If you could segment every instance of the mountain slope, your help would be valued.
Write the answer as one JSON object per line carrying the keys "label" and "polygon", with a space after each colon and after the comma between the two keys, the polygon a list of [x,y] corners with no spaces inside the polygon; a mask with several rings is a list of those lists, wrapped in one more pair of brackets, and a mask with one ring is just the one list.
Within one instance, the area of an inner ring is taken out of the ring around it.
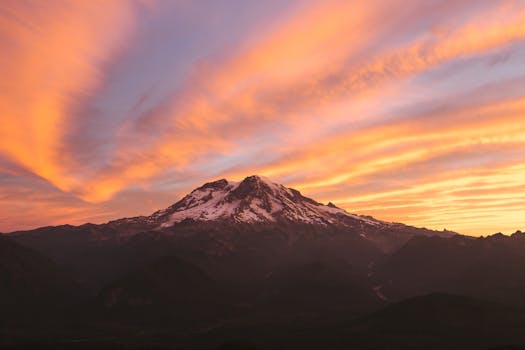
{"label": "mountain slope", "polygon": [[197,303],[206,296],[212,297],[213,282],[203,270],[174,256],[164,256],[127,274],[107,287],[100,293],[99,297],[106,307],[110,308],[122,306],[160,306],[164,307],[168,304],[176,303],[178,307],[193,310],[199,306],[191,304]]}
{"label": "mountain slope", "polygon": [[408,299],[388,306],[381,310],[356,321],[351,328],[356,334],[358,340],[360,332],[362,339],[361,347],[373,349],[393,348],[400,349],[413,348],[436,349],[485,349],[512,344],[524,344],[523,325],[525,318],[525,310],[485,300],[458,295],[454,295],[439,293],[433,293]]}
{"label": "mountain slope", "polygon": [[468,295],[511,303],[525,305],[523,295],[525,291],[525,235],[518,232],[509,237],[499,234],[477,238],[458,236],[446,239],[437,237],[415,237],[399,250],[391,254],[377,269],[374,276],[378,284],[383,286],[382,293],[393,299],[400,299],[415,295],[439,291],[443,292]]}
{"label": "mountain slope", "polygon": [[34,250],[20,245],[14,241],[0,234],[0,305],[3,311],[12,309],[18,311],[55,302],[63,302],[71,297],[77,291],[75,283],[49,259]]}
{"label": "mountain slope", "polygon": [[294,265],[302,265],[318,261],[337,260],[349,265],[356,274],[366,275],[371,264],[381,259],[384,255],[397,249],[414,236],[452,236],[452,232],[441,232],[415,228],[401,224],[384,222],[373,218],[351,214],[331,204],[324,205],[304,196],[298,191],[272,182],[260,176],[250,176],[239,182],[220,180],[208,183],[196,189],[171,206],[147,216],[119,219],[101,225],[89,224],[78,226],[66,225],[13,233],[9,236],[22,244],[40,251],[54,260],[84,283],[85,287],[94,293],[130,269],[137,268],[163,256],[174,255],[205,269],[211,274],[231,281],[244,280],[261,283],[266,274]]}

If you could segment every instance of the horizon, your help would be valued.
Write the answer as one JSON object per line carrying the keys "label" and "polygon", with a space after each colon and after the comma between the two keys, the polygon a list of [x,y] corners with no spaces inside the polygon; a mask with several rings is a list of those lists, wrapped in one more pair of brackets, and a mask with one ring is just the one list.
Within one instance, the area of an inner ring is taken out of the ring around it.
{"label": "horizon", "polygon": [[366,4],[333,0],[248,1],[224,0],[206,3],[121,0],[110,2],[5,2],[0,5],[0,71],[4,77],[0,93],[0,233],[64,224],[101,223],[121,218],[148,214],[173,204],[195,188],[214,179],[242,180],[245,174],[259,174],[324,204],[331,202],[350,213],[369,215],[381,220],[475,236],[523,231],[525,172],[525,3],[518,1],[371,1]]}

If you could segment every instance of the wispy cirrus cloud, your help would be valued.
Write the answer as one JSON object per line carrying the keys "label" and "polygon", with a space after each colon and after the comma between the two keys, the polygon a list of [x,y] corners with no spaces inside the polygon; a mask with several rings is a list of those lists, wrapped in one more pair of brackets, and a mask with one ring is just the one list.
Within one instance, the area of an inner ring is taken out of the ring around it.
{"label": "wispy cirrus cloud", "polygon": [[70,190],[79,185],[82,176],[67,168],[67,160],[64,155],[68,146],[63,143],[72,122],[71,113],[78,101],[91,93],[104,78],[100,68],[109,61],[119,51],[131,29],[133,20],[133,3],[121,1],[113,1],[109,3],[98,1],[83,2],[57,1],[51,3],[8,1],[2,3],[0,15],[0,46],[3,53],[0,59],[0,68],[2,76],[0,100],[0,148],[2,155],[65,191]]}
{"label": "wispy cirrus cloud", "polygon": [[[162,207],[201,181],[220,176],[239,178],[256,172],[297,187],[317,198],[336,201],[349,210],[418,225],[482,233],[495,229],[499,221],[503,231],[518,226],[519,198],[510,193],[524,184],[520,166],[525,142],[523,64],[525,60],[525,6],[520,1],[401,1],[356,3],[344,1],[292,1],[281,7],[278,2],[259,5],[222,0],[211,14],[208,5],[156,3],[147,7],[143,3],[119,1],[104,9],[99,4],[56,3],[37,16],[32,3],[24,7],[15,3],[7,5],[0,20],[0,45],[6,46],[6,81],[0,102],[5,128],[1,130],[0,155],[10,163],[53,185],[64,197],[53,202],[71,205],[64,199],[74,200],[97,220],[140,212],[140,205],[121,207],[123,196],[146,197],[153,192],[160,197],[150,203]],[[506,189],[494,197],[495,187],[473,186],[472,182],[493,183]],[[491,202],[497,208],[483,226],[482,220]],[[244,13],[234,19],[227,15],[230,8],[242,8]],[[170,16],[181,16],[178,24],[171,24]],[[176,53],[179,46],[186,55]],[[187,40],[172,39],[187,36]]]}

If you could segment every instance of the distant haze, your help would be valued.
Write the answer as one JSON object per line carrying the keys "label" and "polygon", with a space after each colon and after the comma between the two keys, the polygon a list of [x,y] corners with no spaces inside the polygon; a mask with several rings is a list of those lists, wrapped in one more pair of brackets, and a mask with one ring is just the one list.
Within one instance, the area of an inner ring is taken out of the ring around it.
{"label": "distant haze", "polygon": [[67,223],[99,222],[142,214],[146,215],[172,204],[201,183],[222,178],[240,180],[251,174],[263,175],[325,203],[330,201],[350,212],[422,227],[478,235],[524,229],[525,184],[525,1],[495,1],[391,0],[349,1],[317,0],[264,1],[246,0],[188,1],[121,0],[103,1],[7,1],[0,2],[0,232]]}

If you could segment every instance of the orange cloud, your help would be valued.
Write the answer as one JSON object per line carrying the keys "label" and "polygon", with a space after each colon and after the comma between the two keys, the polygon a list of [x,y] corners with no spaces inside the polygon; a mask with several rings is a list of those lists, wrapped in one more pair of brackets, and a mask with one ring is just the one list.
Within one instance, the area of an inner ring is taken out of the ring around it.
{"label": "orange cloud", "polygon": [[[463,1],[448,2],[394,1],[370,1],[363,3],[333,0],[302,2],[294,11],[280,16],[270,28],[261,28],[227,50],[195,64],[194,69],[171,98],[135,119],[126,120],[115,135],[115,148],[103,155],[107,162],[92,169],[78,168],[65,140],[73,123],[70,112],[103,83],[105,65],[120,55],[134,30],[135,13],[132,1],[54,3],[37,10],[15,1],[7,6],[8,17],[0,17],[0,46],[7,54],[0,57],[0,71],[3,76],[0,98],[0,155],[55,185],[59,189],[91,203],[110,202],[129,189],[147,189],[170,174],[199,173],[199,169],[219,159],[239,157],[245,162],[232,163],[230,168],[207,169],[206,174],[192,180],[196,183],[216,175],[238,178],[257,172],[294,186],[317,198],[335,200],[350,210],[415,224],[441,228],[444,218],[449,221],[448,228],[465,229],[473,233],[482,227],[473,221],[490,214],[489,226],[497,223],[500,213],[489,213],[483,202],[509,209],[510,225],[518,225],[519,196],[511,193],[522,186],[524,178],[517,152],[525,149],[524,91],[507,95],[490,90],[484,98],[458,90],[447,94],[442,107],[427,98],[430,111],[399,115],[395,110],[397,100],[406,101],[415,94],[409,80],[455,63],[468,62],[521,45],[525,39],[525,5],[516,1],[487,2]],[[483,173],[485,166],[494,166],[495,170]],[[501,185],[507,189],[499,194],[494,193]]]}
{"label": "orange cloud", "polygon": [[[315,3],[301,12],[293,15],[275,28],[259,36],[257,40],[214,69],[207,69],[188,81],[187,88],[177,100],[174,106],[162,110],[166,132],[159,132],[157,141],[147,147],[137,150],[127,142],[121,143],[114,165],[103,171],[83,193],[83,198],[94,201],[106,200],[128,184],[139,182],[173,167],[186,165],[204,157],[208,153],[234,153],[238,144],[231,140],[255,133],[259,125],[272,122],[291,128],[312,112],[311,108],[318,113],[331,108],[333,103],[347,97],[351,91],[356,97],[383,81],[388,81],[421,71],[431,66],[466,55],[471,55],[509,43],[524,36],[522,25],[525,15],[520,6],[504,7],[478,17],[445,35],[422,36],[414,42],[391,51],[382,51],[370,64],[362,60],[361,50],[374,39],[391,29],[390,25],[397,25],[405,18],[393,16],[375,2],[357,5],[339,1]],[[335,86],[320,82],[335,74],[340,75]],[[136,158],[147,159],[144,167],[136,166]],[[475,32],[482,28],[492,34],[486,36]],[[410,3],[414,14],[418,9],[418,3]],[[370,23],[384,23],[383,27],[379,26],[370,28]],[[290,106],[281,105],[288,99],[294,103]],[[304,84],[304,91],[298,91],[296,87]],[[355,56],[357,63],[348,65]],[[328,123],[334,122],[331,117],[326,117]],[[309,98],[296,100],[298,95]],[[239,129],[238,133],[232,132],[233,127]],[[107,180],[118,176],[118,181]],[[96,185],[99,178],[102,184]]]}
{"label": "orange cloud", "polygon": [[91,93],[103,78],[99,69],[119,50],[131,28],[133,14],[130,2],[120,1],[57,1],[44,3],[11,1],[2,3],[2,9],[6,15],[0,17],[0,72],[2,76],[0,100],[0,154],[66,191],[81,185],[82,174],[75,174],[73,169],[68,169],[64,155],[67,149],[63,139],[71,122],[71,113],[78,100]]}
{"label": "orange cloud", "polygon": [[447,173],[445,178],[428,179],[424,182],[414,184],[408,188],[341,199],[341,204],[352,208],[363,213],[373,212],[387,219],[408,222],[422,226],[438,228],[443,227],[452,228],[460,232],[475,235],[488,234],[501,231],[511,233],[522,226],[522,215],[525,198],[521,195],[525,182],[525,170],[523,165],[499,166],[494,169],[479,168]]}

